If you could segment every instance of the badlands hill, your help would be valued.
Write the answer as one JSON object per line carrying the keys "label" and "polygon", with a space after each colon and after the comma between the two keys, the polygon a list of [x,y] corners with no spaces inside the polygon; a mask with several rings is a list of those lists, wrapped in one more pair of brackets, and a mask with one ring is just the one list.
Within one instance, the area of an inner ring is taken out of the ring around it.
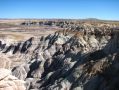
{"label": "badlands hill", "polygon": [[89,20],[60,20],[56,19],[52,20],[36,20],[31,19],[27,20],[23,19],[22,20],[0,20],[0,90],[118,90],[119,88],[119,30],[119,21],[92,20],[88,19]]}

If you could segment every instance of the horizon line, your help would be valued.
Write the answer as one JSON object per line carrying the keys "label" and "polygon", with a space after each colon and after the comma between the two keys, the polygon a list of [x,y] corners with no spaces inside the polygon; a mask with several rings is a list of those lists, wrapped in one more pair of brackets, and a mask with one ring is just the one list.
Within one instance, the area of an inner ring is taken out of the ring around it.
{"label": "horizon line", "polygon": [[103,21],[101,20],[108,21],[119,21],[117,18],[117,20],[113,19],[105,19],[93,18],[0,18],[1,21],[2,19],[5,20],[5,19],[8,20],[12,20],[16,19],[17,20],[22,19],[20,20],[25,19],[27,20],[30,19],[32,20],[33,19],[39,20],[37,19],[42,20],[44,19],[49,20],[53,20],[54,19],[59,20],[57,19],[62,20],[96,20]]}

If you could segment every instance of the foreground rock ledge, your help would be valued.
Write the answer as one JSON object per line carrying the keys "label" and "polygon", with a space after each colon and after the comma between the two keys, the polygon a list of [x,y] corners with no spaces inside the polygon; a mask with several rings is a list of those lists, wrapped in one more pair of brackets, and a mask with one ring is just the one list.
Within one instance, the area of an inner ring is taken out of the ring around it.
{"label": "foreground rock ledge", "polygon": [[25,85],[24,87],[25,82],[21,80],[20,80],[17,78],[11,75],[11,71],[3,68],[0,68],[0,90],[26,90]]}

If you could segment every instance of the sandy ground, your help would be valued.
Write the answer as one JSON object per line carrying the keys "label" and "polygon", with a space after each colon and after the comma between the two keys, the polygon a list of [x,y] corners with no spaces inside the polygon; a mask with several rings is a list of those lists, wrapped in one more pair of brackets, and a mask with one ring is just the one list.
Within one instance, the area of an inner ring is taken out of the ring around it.
{"label": "sandy ground", "polygon": [[31,27],[27,27],[23,28],[24,27],[16,27],[18,28],[14,27],[11,27],[7,28],[1,28],[0,31],[0,40],[4,40],[2,39],[6,40],[7,38],[8,41],[12,39],[14,42],[24,41],[30,38],[31,37],[33,37],[38,38],[42,36],[46,36],[55,32],[56,31],[60,30],[60,28],[52,27],[33,27],[35,28]]}

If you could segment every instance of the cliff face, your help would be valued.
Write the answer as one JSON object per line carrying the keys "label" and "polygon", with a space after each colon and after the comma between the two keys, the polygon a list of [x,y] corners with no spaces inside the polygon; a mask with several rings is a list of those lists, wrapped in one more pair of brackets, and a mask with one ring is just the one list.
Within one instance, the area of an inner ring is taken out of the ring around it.
{"label": "cliff face", "polygon": [[95,27],[87,25],[85,25],[80,28],[76,30],[69,29],[61,31],[58,31],[53,34],[49,34],[48,36],[43,36],[39,38],[35,38],[31,37],[31,38],[23,42],[19,42],[15,44],[7,45],[7,42],[3,43],[3,41],[0,41],[0,45],[1,55],[0,62],[5,63],[0,65],[0,67],[9,69],[11,70],[13,75],[20,79],[25,81],[27,90],[33,89],[44,90],[114,90],[119,89],[118,85],[119,81],[118,73],[119,67],[119,63],[118,59],[119,55],[119,34],[117,29],[115,28],[107,27]]}

